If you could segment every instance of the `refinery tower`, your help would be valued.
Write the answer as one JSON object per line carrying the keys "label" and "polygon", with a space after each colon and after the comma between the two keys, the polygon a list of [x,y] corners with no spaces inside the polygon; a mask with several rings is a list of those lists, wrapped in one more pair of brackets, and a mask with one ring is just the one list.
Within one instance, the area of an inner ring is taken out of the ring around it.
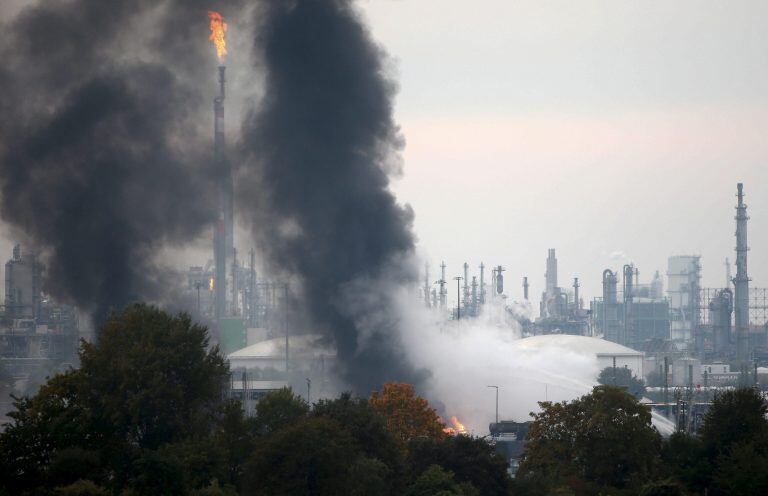
{"label": "refinery tower", "polygon": [[736,275],[733,280],[734,290],[735,327],[737,344],[737,359],[743,363],[750,359],[749,352],[749,279],[747,269],[747,253],[749,249],[747,241],[747,207],[744,201],[743,184],[738,182],[737,187],[736,226]]}
{"label": "refinery tower", "polygon": [[233,183],[231,165],[227,159],[225,147],[224,114],[226,71],[224,60],[227,52],[225,38],[227,27],[220,14],[213,12],[209,12],[211,34],[209,39],[215,43],[219,65],[218,69],[219,87],[219,93],[214,99],[214,162],[217,180],[217,213],[213,236],[214,265],[215,269],[214,280],[214,312],[217,320],[227,315],[227,283],[228,267],[232,266],[234,259],[234,216]]}

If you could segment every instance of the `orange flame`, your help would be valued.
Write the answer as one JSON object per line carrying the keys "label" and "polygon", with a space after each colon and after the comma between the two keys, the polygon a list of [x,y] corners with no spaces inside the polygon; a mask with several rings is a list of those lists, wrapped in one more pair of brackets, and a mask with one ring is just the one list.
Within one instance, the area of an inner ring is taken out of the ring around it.
{"label": "orange flame", "polygon": [[465,426],[458,420],[456,416],[451,416],[451,422],[452,426],[446,426],[443,430],[444,433],[455,436],[455,435],[464,434],[467,432]]}
{"label": "orange flame", "polygon": [[217,55],[219,62],[223,62],[227,54],[225,34],[228,28],[227,24],[223,19],[220,13],[212,11],[208,11],[208,15],[210,20],[210,27],[211,33],[208,40],[213,41],[216,48]]}
{"label": "orange flame", "polygon": [[209,283],[209,287],[210,291],[213,291],[214,289],[214,277],[210,277]]}

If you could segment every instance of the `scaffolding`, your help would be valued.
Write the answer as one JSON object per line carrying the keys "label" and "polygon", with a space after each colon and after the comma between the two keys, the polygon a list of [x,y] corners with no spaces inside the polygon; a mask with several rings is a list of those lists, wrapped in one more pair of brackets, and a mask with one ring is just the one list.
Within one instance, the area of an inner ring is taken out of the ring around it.
{"label": "scaffolding", "polygon": [[[754,326],[763,326],[768,324],[768,288],[749,288],[749,321]],[[709,313],[709,303],[715,298],[717,293],[726,288],[699,288],[699,296],[696,302],[697,304],[695,315],[697,316],[699,325],[707,326],[711,325]],[[730,324],[734,324],[732,315]]]}

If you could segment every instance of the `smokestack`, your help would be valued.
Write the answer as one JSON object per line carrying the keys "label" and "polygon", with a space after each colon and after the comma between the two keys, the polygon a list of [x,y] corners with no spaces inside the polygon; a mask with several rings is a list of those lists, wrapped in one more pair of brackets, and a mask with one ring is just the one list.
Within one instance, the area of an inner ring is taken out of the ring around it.
{"label": "smokestack", "polygon": [[574,309],[578,310],[581,309],[581,304],[579,294],[579,281],[578,277],[575,277],[574,280],[573,284],[574,292]]}
{"label": "smokestack", "polygon": [[748,286],[749,280],[747,268],[747,253],[749,249],[747,241],[747,207],[743,200],[743,184],[738,182],[737,187],[736,226],[736,276],[733,280],[735,292],[734,297],[735,324],[737,340],[737,358],[743,364],[749,360],[749,290]]}
{"label": "smokestack", "polygon": [[524,300],[525,298],[526,302],[529,298],[529,285],[527,276],[523,278]]}
{"label": "smokestack", "polygon": [[468,271],[469,267],[468,263],[465,262],[463,266],[464,272],[463,296],[464,300],[464,305],[466,309],[470,304],[470,297],[469,280],[469,276]]}
{"label": "smokestack", "polygon": [[546,264],[546,272],[545,276],[546,282],[546,292],[547,296],[554,295],[558,284],[557,277],[557,260],[555,254],[555,249],[548,249],[548,256]]}
{"label": "smokestack", "polygon": [[[214,250],[215,277],[214,284],[214,312],[217,320],[225,316],[226,312],[227,292],[227,269],[228,247],[227,241],[229,229],[228,223],[227,206],[231,201],[231,173],[227,174],[227,165],[225,155],[224,110],[225,88],[225,66],[218,66],[219,78],[219,95],[214,98],[214,166],[219,178],[217,185],[217,215],[213,238]],[[229,178],[229,188],[228,186],[227,175]]]}
{"label": "smokestack", "polygon": [[479,265],[480,271],[480,304],[485,304],[485,297],[486,295],[484,277],[484,267],[485,269],[484,263],[481,262],[480,267]]}
{"label": "smokestack", "polygon": [[445,273],[446,265],[444,261],[440,264],[441,270],[441,278],[439,282],[440,288],[439,302],[440,308],[445,308],[447,303],[447,299],[446,278]]}

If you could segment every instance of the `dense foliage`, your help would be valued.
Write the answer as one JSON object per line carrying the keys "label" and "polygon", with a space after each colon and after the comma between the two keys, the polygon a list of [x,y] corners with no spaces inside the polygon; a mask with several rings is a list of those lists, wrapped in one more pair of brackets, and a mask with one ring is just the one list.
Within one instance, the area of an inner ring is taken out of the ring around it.
{"label": "dense foliage", "polygon": [[739,495],[768,494],[768,411],[759,390],[741,388],[716,395],[697,436],[676,433],[664,441],[652,426],[650,411],[623,387],[598,386],[589,394],[568,403],[541,403],[541,411],[535,414],[516,479],[509,478],[506,462],[484,438],[447,435],[435,410],[407,384],[387,383],[369,399],[345,394],[310,405],[287,388],[266,395],[258,402],[254,418],[245,418],[240,403],[227,400],[228,366],[216,348],[209,346],[206,329],[196,325],[185,315],[171,316],[151,306],[133,305],[103,325],[97,343],[81,345],[81,368],[51,377],[34,396],[18,399],[0,438],[0,495],[299,495],[443,496],[516,495]]}
{"label": "dense foliage", "polygon": [[80,352],[81,368],[54,376],[32,397],[18,399],[0,438],[0,494],[118,495],[394,495],[406,494],[507,495],[510,483],[505,463],[483,439],[446,436],[435,410],[408,385],[389,383],[369,400],[346,394],[310,405],[287,388],[267,395],[258,402],[254,418],[245,418],[240,404],[226,399],[229,370],[217,348],[209,346],[206,329],[194,324],[187,315],[171,316],[151,306],[137,304],[110,318],[100,331],[97,343],[83,343]]}
{"label": "dense foliage", "polygon": [[638,489],[637,484],[651,478],[658,465],[661,442],[661,437],[651,424],[651,415],[649,409],[641,405],[630,395],[619,388],[611,386],[599,386],[590,394],[569,403],[541,403],[543,411],[533,414],[534,421],[528,433],[529,440],[517,477],[535,482],[536,486],[551,491],[567,486],[581,494],[596,494],[607,489],[632,491]]}
{"label": "dense foliage", "polygon": [[737,389],[718,394],[704,418],[700,432],[694,436],[678,432],[663,441],[651,426],[650,411],[620,387],[598,386],[590,394],[571,402],[555,403],[541,403],[542,411],[533,415],[534,421],[528,433],[528,441],[515,483],[516,493],[536,495],[554,494],[583,495],[603,494],[608,495],[743,495],[768,494],[768,431],[767,408],[760,392],[754,389]]}

